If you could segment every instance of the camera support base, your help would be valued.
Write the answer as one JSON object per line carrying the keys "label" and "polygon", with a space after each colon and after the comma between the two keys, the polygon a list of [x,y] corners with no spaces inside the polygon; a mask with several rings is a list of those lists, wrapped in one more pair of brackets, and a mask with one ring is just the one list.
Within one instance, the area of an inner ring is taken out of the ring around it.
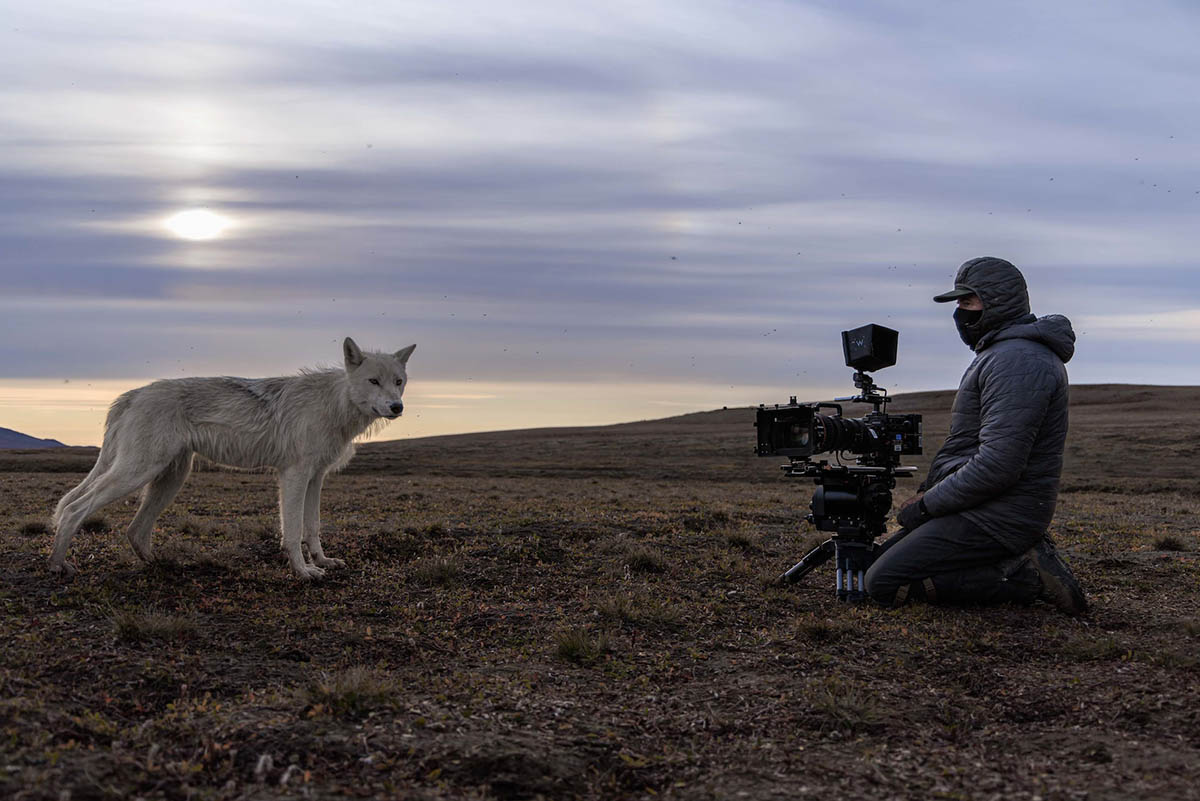
{"label": "camera support base", "polygon": [[868,599],[865,583],[865,574],[874,560],[874,543],[842,539],[836,537],[825,541],[812,550],[779,578],[780,583],[795,583],[817,567],[828,561],[831,557],[835,558],[836,572],[836,593],[838,601],[860,603]]}

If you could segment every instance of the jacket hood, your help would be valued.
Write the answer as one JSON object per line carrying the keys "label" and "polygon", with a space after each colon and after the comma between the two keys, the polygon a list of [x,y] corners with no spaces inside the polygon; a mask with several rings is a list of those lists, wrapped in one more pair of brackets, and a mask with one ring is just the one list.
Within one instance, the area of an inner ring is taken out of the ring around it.
{"label": "jacket hood", "polygon": [[979,351],[990,345],[1003,340],[1023,338],[1043,344],[1056,354],[1063,363],[1068,362],[1074,354],[1076,337],[1069,319],[1062,315],[1049,315],[1039,318],[1035,318],[1030,322],[1020,322],[998,329],[994,329],[982,337],[974,350]]}
{"label": "jacket hood", "polygon": [[981,300],[984,307],[982,316],[973,327],[980,342],[989,332],[1016,323],[1032,322],[1027,286],[1022,274],[1013,264],[1001,258],[986,256],[963,262],[956,275],[955,285],[970,288]]}

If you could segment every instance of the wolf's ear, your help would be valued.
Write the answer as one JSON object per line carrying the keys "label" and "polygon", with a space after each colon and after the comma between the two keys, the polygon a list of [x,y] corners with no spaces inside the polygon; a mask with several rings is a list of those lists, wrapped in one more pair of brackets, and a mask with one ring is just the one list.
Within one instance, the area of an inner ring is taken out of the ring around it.
{"label": "wolf's ear", "polygon": [[343,343],[343,349],[345,365],[348,373],[360,366],[364,362],[364,357],[362,352],[352,338],[346,337]]}
{"label": "wolf's ear", "polygon": [[406,364],[411,355],[414,351],[416,347],[416,343],[396,352],[393,356],[403,364]]}

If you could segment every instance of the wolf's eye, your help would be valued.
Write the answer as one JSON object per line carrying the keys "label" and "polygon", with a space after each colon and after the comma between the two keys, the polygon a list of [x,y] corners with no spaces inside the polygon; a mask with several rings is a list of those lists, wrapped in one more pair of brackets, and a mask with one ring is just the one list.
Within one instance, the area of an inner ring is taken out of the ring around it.
{"label": "wolf's eye", "polygon": [[402,384],[402,380],[398,379],[395,381],[395,385],[397,386],[401,386]]}
{"label": "wolf's eye", "polygon": [[377,379],[371,378],[370,380],[369,378],[369,383],[370,383],[379,387],[380,383]]}

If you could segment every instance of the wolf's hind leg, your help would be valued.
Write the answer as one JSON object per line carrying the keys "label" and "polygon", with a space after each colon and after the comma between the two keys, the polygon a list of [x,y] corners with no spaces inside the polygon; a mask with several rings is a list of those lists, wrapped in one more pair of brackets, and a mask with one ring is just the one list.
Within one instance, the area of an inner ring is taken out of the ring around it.
{"label": "wolf's hind leg", "polygon": [[137,556],[144,561],[150,561],[152,557],[152,536],[154,524],[159,516],[175,497],[190,473],[193,459],[193,454],[189,452],[179,456],[168,465],[166,469],[146,485],[138,511],[127,529],[126,534]]}
{"label": "wolf's hind leg", "polygon": [[345,567],[345,562],[340,559],[329,558],[324,555],[320,537],[320,498],[324,476],[323,472],[310,480],[306,489],[304,511],[304,541],[307,546],[312,563],[319,567]]}
{"label": "wolf's hind leg", "polygon": [[111,502],[134,492],[149,482],[166,468],[167,462],[155,462],[145,466],[125,465],[118,459],[106,472],[94,479],[86,490],[64,506],[59,517],[50,563],[51,572],[74,573],[74,568],[65,562],[72,539],[87,516]]}
{"label": "wolf's hind leg", "polygon": [[103,450],[89,474],[77,485],[66,493],[59,501],[52,516],[52,526],[57,529],[66,507],[92,488],[96,480],[108,470],[111,465]]}
{"label": "wolf's hind leg", "polygon": [[65,561],[72,540],[79,527],[90,512],[90,508],[85,506],[86,511],[80,512],[80,499],[90,493],[105,471],[105,467],[98,463],[85,479],[63,496],[58,503],[52,517],[52,525],[55,531],[55,536],[50,563],[51,572],[64,573],[69,576],[76,572],[74,566]]}

